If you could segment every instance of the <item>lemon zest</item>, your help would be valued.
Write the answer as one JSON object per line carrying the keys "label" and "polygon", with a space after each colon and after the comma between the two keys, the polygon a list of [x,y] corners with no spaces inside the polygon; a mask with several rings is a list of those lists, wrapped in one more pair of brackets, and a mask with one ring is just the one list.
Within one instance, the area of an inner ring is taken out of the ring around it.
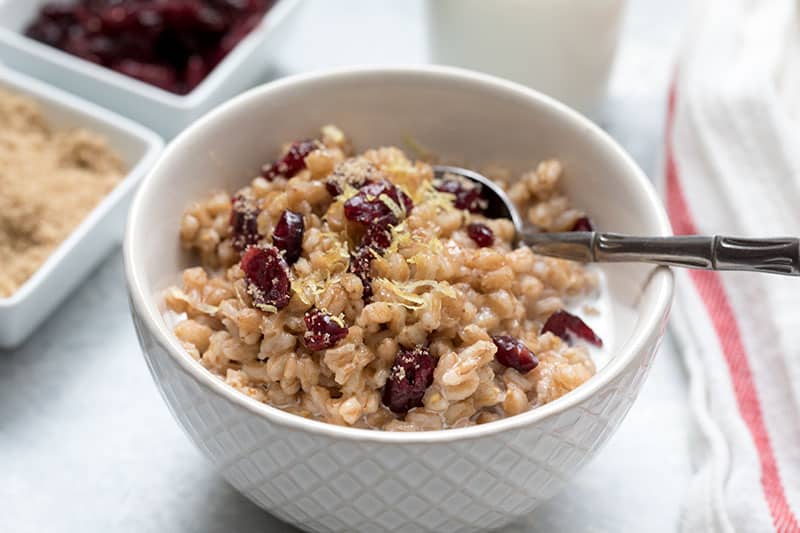
{"label": "lemon zest", "polygon": [[389,195],[385,193],[381,193],[378,198],[381,202],[385,204],[392,212],[399,221],[405,217],[405,210],[393,199]]}
{"label": "lemon zest", "polygon": [[326,286],[325,280],[320,280],[310,275],[299,280],[292,280],[292,289],[298,296],[304,304],[311,305],[314,303],[314,299],[321,294],[325,290]]}
{"label": "lemon zest", "polygon": [[257,304],[254,304],[257,308],[265,312],[276,314],[278,311],[277,307],[271,304],[262,303],[264,304],[255,303]]}
{"label": "lemon zest", "polygon": [[324,253],[322,259],[326,268],[329,273],[335,272],[337,269],[337,265],[346,270],[350,260],[349,247],[347,241],[334,241],[336,244]]}
{"label": "lemon zest", "polygon": [[449,298],[457,298],[457,291],[448,282],[431,280],[418,280],[403,282],[389,280],[385,278],[376,278],[373,282],[384,288],[398,297],[402,301],[392,302],[387,302],[403,306],[411,310],[418,310],[425,307],[425,300],[424,295],[417,294],[416,291],[423,288],[429,288],[431,292],[437,292]]}
{"label": "lemon zest", "polygon": [[354,187],[350,184],[345,181],[342,185],[343,192],[336,198],[343,203],[359,193],[359,190]]}
{"label": "lemon zest", "polygon": [[432,181],[426,180],[420,187],[418,191],[419,201],[429,203],[446,212],[455,210],[455,203],[456,197],[454,194],[437,190]]}

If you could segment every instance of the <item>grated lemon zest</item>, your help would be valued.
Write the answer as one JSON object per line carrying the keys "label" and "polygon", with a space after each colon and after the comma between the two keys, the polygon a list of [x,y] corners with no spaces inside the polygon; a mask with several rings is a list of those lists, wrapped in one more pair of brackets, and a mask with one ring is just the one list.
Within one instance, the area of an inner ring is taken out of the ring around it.
{"label": "grated lemon zest", "polygon": [[347,241],[339,241],[337,240],[335,245],[325,252],[323,256],[324,265],[328,272],[335,272],[338,265],[345,269],[348,267],[350,259],[349,248]]}
{"label": "grated lemon zest", "polygon": [[422,288],[430,288],[430,292],[438,292],[447,297],[452,298],[457,297],[457,292],[448,282],[431,280],[421,280],[402,282],[389,280],[385,278],[377,278],[372,282],[384,287],[387,291],[391,292],[404,301],[392,302],[412,310],[419,310],[426,306],[424,296],[414,292]]}
{"label": "grated lemon zest", "polygon": [[378,199],[388,207],[392,212],[398,220],[404,219],[405,215],[405,210],[385,192],[379,195]]}
{"label": "grated lemon zest", "polygon": [[334,202],[330,205],[342,205],[350,199],[358,194],[359,190],[355,188],[347,182],[343,182],[338,184],[342,187],[342,193],[336,196]]}
{"label": "grated lemon zest", "polygon": [[343,203],[359,193],[359,190],[354,187],[346,182],[342,184],[343,190],[342,194],[337,197]]}
{"label": "grated lemon zest", "polygon": [[255,304],[257,308],[265,312],[276,314],[278,311],[277,307],[273,305],[269,304]]}
{"label": "grated lemon zest", "polygon": [[[310,276],[304,278],[301,280],[292,280],[292,288],[304,304],[311,305],[314,303],[314,299],[325,290],[326,281],[317,279]],[[309,294],[313,296],[310,299]]]}
{"label": "grated lemon zest", "polygon": [[423,183],[418,192],[421,202],[425,202],[431,204],[444,211],[451,211],[455,210],[455,202],[456,196],[453,194],[437,190],[432,181],[427,181]]}
{"label": "grated lemon zest", "polygon": [[412,241],[412,237],[408,230],[406,222],[404,221],[397,225],[390,227],[391,235],[391,241],[390,246],[386,249],[387,253],[397,253],[400,247],[405,245]]}

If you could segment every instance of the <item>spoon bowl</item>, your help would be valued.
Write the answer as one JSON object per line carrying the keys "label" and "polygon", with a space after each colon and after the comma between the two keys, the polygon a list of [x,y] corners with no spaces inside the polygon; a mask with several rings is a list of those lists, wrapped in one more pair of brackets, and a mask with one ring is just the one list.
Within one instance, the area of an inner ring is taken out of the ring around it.
{"label": "spoon bowl", "polygon": [[485,176],[477,172],[459,167],[439,165],[433,165],[434,177],[438,179],[443,179],[450,175],[460,177],[481,185],[483,189],[482,195],[488,203],[487,208],[483,211],[487,217],[495,219],[504,218],[511,220],[515,227],[517,237],[523,233],[523,222],[517,210],[504,191],[497,183]]}

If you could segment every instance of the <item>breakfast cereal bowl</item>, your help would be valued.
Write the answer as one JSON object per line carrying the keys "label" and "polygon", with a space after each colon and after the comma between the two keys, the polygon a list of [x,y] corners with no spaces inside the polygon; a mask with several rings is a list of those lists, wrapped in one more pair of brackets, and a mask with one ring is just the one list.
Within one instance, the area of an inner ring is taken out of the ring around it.
{"label": "breakfast cereal bowl", "polygon": [[412,145],[475,168],[498,163],[517,173],[553,157],[563,165],[563,189],[574,205],[584,208],[596,226],[604,230],[656,235],[669,235],[669,224],[653,188],[634,162],[600,129],[562,104],[521,86],[468,71],[437,67],[355,68],[292,77],[249,91],[206,116],[175,140],[142,185],[130,213],[125,243],[125,264],[133,317],[145,357],[160,391],[179,424],[228,481],[259,506],[296,526],[313,531],[475,531],[498,527],[525,514],[563,488],[577,469],[596,453],[620,423],[637,394],[664,332],[673,290],[671,271],[644,265],[607,265],[597,269],[602,275],[599,332],[605,341],[604,356],[596,358],[597,373],[568,393],[532,409],[483,424],[428,431],[399,432],[341,426],[307,418],[273,407],[241,392],[200,364],[175,334],[165,306],[165,290],[180,283],[181,272],[198,261],[181,247],[180,229],[184,210],[213,191],[239,189],[277,154],[282,142],[313,137],[323,124],[337,124],[357,149]]}

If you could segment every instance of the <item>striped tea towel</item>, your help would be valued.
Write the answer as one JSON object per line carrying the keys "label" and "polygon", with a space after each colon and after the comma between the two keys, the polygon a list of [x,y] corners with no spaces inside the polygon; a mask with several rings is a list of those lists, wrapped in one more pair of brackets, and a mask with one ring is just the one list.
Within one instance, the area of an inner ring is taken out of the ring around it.
{"label": "striped tea towel", "polygon": [[[692,3],[693,11],[670,100],[665,157],[665,200],[676,234],[727,234],[745,236],[800,236],[800,3],[796,0],[699,0]],[[684,271],[679,274],[672,325],[689,371],[691,403],[697,429],[691,443],[694,472],[686,500],[682,529],[691,532],[720,531],[800,531],[800,279],[757,274]]]}

